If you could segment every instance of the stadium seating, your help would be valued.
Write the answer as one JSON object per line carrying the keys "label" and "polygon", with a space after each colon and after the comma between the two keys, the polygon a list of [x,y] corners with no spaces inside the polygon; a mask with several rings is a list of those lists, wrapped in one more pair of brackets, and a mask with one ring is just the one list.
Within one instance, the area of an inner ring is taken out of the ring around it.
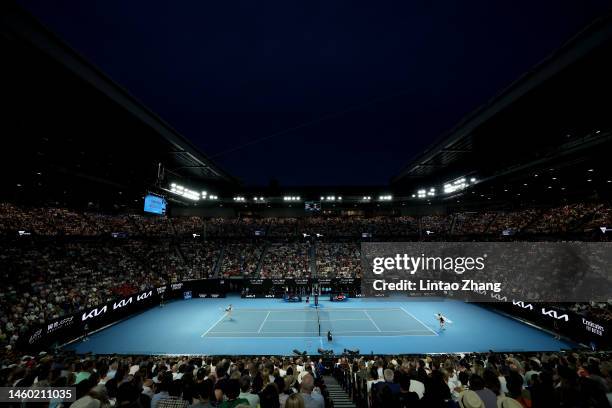
{"label": "stadium seating", "polygon": [[120,356],[52,354],[42,353],[35,356],[26,356],[10,351],[4,355],[0,386],[76,387],[76,406],[132,406],[136,407],[181,406],[218,404],[225,400],[236,401],[237,406],[288,407],[305,399],[316,402],[312,406],[331,407],[339,391],[329,389],[337,382],[350,401],[359,407],[435,407],[468,406],[541,407],[607,407],[611,377],[612,355],[605,353],[480,353],[468,354],[375,356],[345,355],[335,360],[297,356],[293,357],[189,356],[150,356],[124,355]]}
{"label": "stadium seating", "polygon": [[[361,277],[360,249],[361,233],[368,232],[379,240],[401,238],[407,240],[431,239],[424,231],[433,231],[437,239],[457,240],[468,239],[495,240],[499,239],[598,240],[606,239],[598,230],[601,225],[610,225],[612,209],[604,203],[580,203],[550,208],[530,208],[521,210],[476,212],[416,217],[343,217],[206,219],[195,217],[152,217],[130,214],[113,215],[51,207],[27,208],[8,203],[0,203],[0,231],[4,244],[0,249],[0,270],[3,287],[0,295],[1,329],[3,345],[15,344],[20,335],[36,324],[163,284],[195,279],[219,277],[295,278],[320,277]],[[612,310],[609,304],[580,304],[572,307],[585,316],[607,321],[612,320]],[[304,239],[302,233],[323,235],[320,240]],[[502,232],[511,229],[516,234],[505,238]],[[113,238],[112,233],[121,233],[122,238]],[[521,287],[524,282],[506,282]],[[255,231],[264,231],[260,236],[255,236]]]}

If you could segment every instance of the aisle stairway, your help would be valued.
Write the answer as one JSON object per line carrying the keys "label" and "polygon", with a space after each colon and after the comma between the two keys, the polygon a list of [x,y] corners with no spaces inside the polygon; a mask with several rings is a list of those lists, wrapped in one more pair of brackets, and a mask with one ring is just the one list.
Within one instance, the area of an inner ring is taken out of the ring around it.
{"label": "aisle stairway", "polygon": [[329,392],[330,398],[334,404],[334,408],[354,408],[356,407],[346,392],[342,388],[338,383],[336,379],[332,376],[324,376],[324,382]]}

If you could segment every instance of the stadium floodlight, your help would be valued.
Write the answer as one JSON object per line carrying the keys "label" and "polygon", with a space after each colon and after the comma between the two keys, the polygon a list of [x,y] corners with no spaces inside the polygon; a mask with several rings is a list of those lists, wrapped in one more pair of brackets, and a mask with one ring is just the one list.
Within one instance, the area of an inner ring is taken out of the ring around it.
{"label": "stadium floodlight", "polygon": [[179,196],[181,196],[194,201],[199,201],[201,195],[197,192],[184,187],[184,186],[176,184],[177,183],[172,183],[170,186],[170,192]]}
{"label": "stadium floodlight", "polygon": [[592,168],[588,169],[588,172],[593,172],[594,170],[595,169]]}
{"label": "stadium floodlight", "polygon": [[341,195],[339,198],[338,196],[338,200],[341,201],[342,199]]}

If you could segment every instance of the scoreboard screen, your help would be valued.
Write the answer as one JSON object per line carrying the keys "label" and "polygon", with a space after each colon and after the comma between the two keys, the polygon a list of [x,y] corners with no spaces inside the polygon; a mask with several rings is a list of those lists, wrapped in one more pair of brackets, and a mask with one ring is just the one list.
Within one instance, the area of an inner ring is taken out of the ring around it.
{"label": "scoreboard screen", "polygon": [[160,215],[165,215],[166,209],[167,204],[165,198],[155,195],[149,194],[145,196],[144,205],[144,211],[147,212]]}
{"label": "scoreboard screen", "polygon": [[321,203],[317,201],[306,201],[305,204],[305,211],[310,212],[320,212],[321,210]]}

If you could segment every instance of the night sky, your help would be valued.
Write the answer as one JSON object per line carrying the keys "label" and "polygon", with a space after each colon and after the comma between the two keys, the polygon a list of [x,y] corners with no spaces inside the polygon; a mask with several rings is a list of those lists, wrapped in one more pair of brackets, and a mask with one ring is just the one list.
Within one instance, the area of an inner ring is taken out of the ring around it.
{"label": "night sky", "polygon": [[484,103],[565,42],[592,19],[611,8],[608,0],[470,1],[268,1],[73,1],[23,0],[19,3],[70,45],[177,129],[223,168],[249,185],[267,185],[272,178],[284,185],[385,185],[407,162],[476,107]]}

